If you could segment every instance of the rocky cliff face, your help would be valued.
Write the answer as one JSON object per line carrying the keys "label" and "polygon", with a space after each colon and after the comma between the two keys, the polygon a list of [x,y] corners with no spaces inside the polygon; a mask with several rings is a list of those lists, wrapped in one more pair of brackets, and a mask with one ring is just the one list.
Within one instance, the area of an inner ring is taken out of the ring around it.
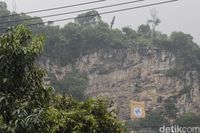
{"label": "rocky cliff face", "polygon": [[[100,50],[94,53],[88,54],[82,57],[75,62],[75,67],[82,72],[87,73],[89,78],[89,85],[85,93],[87,95],[91,97],[105,97],[109,99],[114,101],[114,106],[119,112],[119,117],[123,119],[129,119],[130,107],[129,109],[130,100],[146,101],[146,111],[158,110],[162,110],[166,100],[172,98],[174,99],[173,103],[174,102],[178,110],[178,114],[182,114],[186,112],[191,112],[200,113],[200,95],[199,74],[195,71],[188,71],[181,74],[183,76],[175,77],[177,76],[172,77],[166,76],[167,70],[174,67],[176,58],[173,54],[167,51],[160,49],[149,47],[134,46],[129,48],[123,49],[114,49]],[[48,60],[43,66],[48,69],[48,71],[54,74],[58,79],[62,79],[62,77],[72,70],[72,65],[68,65],[64,67],[60,67],[54,64],[50,64]]]}

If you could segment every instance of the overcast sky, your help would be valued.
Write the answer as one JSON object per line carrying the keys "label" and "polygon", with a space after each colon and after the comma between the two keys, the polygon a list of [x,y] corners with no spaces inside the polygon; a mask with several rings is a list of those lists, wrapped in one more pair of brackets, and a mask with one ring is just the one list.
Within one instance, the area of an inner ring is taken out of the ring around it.
{"label": "overcast sky", "polygon": [[[111,22],[113,16],[116,16],[116,20],[113,28],[119,28],[123,27],[128,26],[132,27],[133,29],[137,29],[138,25],[145,24],[150,17],[150,9],[155,8],[158,12],[158,16],[161,20],[161,24],[159,25],[157,29],[162,32],[169,34],[174,31],[182,31],[190,34],[194,37],[194,41],[200,44],[200,0],[179,0],[178,2],[170,3],[157,6],[149,7],[111,14],[101,16],[103,20],[109,23]],[[96,1],[94,0],[0,0],[1,1],[5,1],[7,4],[10,11],[16,10],[19,14],[19,12],[26,12],[30,11],[58,7],[85,2]],[[88,5],[52,11],[33,14],[29,15],[36,16],[40,16],[58,13],[90,8],[112,4],[115,4],[123,2],[134,1],[132,0],[106,0],[108,1]],[[166,0],[144,0],[146,1],[131,4],[123,6],[113,7],[102,10],[98,10],[100,13],[106,11],[115,10],[117,9],[133,7],[157,2],[168,1]],[[46,18],[45,21],[53,20],[63,18],[74,17],[78,14],[72,14],[70,15],[66,15],[50,18]],[[55,24],[63,25],[71,21],[66,21],[64,22],[60,22]]]}

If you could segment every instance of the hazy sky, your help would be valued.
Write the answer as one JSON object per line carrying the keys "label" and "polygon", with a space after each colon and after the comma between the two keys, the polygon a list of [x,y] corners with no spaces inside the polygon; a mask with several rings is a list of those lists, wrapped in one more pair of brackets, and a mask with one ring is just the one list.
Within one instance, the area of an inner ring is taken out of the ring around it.
{"label": "hazy sky", "polygon": [[[113,16],[116,16],[116,20],[113,28],[119,28],[129,26],[135,29],[141,24],[145,24],[150,17],[150,9],[155,8],[158,12],[158,16],[161,20],[161,24],[159,25],[157,29],[165,33],[169,34],[173,31],[182,31],[190,34],[194,37],[194,41],[200,44],[200,27],[199,29],[200,23],[200,0],[180,0],[177,2],[156,6],[138,9],[122,12],[105,15],[101,16],[103,20],[109,23],[111,22]],[[26,12],[30,11],[56,7],[74,4],[85,2],[96,1],[94,0],[0,0],[0,1],[4,1],[8,4],[8,8],[12,11],[14,10],[13,3],[15,3],[17,12]],[[112,4],[115,4],[123,2],[134,1],[132,0],[107,0],[107,1],[99,3],[87,5],[88,6],[82,6],[70,8],[48,12],[44,12],[30,15],[34,16],[40,16],[58,13],[90,8]],[[153,3],[166,1],[168,0],[145,0],[145,1],[128,5],[115,7],[107,8],[103,10],[97,10],[100,12],[132,7]],[[46,21],[58,19],[63,18],[74,17],[78,14],[73,14],[69,15],[65,15],[57,17],[49,18],[45,18]],[[55,23],[58,24],[63,25],[71,21],[66,21],[64,22]]]}

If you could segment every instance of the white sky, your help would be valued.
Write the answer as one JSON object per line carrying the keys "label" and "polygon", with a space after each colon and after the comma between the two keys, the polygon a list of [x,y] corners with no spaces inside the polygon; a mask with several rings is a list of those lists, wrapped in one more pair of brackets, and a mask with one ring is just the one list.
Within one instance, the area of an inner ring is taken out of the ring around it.
{"label": "white sky", "polygon": [[[138,9],[122,12],[110,14],[102,16],[103,20],[109,23],[111,22],[113,16],[116,16],[116,20],[114,26],[115,28],[119,28],[127,26],[131,27],[136,30],[138,26],[145,23],[150,17],[150,9],[155,8],[158,12],[158,16],[161,20],[161,24],[156,28],[164,33],[169,34],[174,31],[182,31],[190,34],[194,37],[194,41],[200,44],[200,27],[199,29],[200,23],[200,0],[180,0],[177,2],[156,6]],[[7,4],[9,9],[13,12],[13,1],[15,1],[16,5],[16,10],[19,14],[19,12],[26,12],[36,10],[51,8],[63,6],[80,3],[85,2],[96,1],[94,0],[39,0],[0,0],[1,1],[5,1]],[[115,4],[123,2],[134,1],[132,0],[106,0],[108,1],[88,5],[70,8],[59,10],[54,11],[32,14],[30,15],[36,16],[40,16],[58,13],[78,10],[90,8],[112,4]],[[123,8],[138,6],[152,3],[157,2],[168,1],[166,0],[145,0],[145,1],[115,8],[113,7],[102,10],[97,10],[100,12],[108,11]],[[69,15],[65,15],[57,17],[43,19],[47,21],[63,18],[74,17],[78,14],[73,14]],[[63,22],[55,23],[57,24],[63,25],[71,21],[65,21]]]}

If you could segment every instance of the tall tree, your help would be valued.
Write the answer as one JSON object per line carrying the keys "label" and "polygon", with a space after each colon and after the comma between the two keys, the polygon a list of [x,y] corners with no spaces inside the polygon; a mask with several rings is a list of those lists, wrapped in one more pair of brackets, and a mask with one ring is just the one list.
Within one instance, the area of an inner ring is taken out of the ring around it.
{"label": "tall tree", "polygon": [[75,22],[76,22],[82,26],[90,26],[88,25],[93,26],[94,26],[100,22],[101,22],[101,17],[97,11],[93,10],[79,15],[76,17]]}
{"label": "tall tree", "polygon": [[146,37],[150,37],[151,33],[151,30],[149,25],[145,25],[143,24],[138,27],[138,31],[137,31],[139,35],[145,36]]}
{"label": "tall tree", "polygon": [[[20,126],[29,126],[29,122],[35,122],[31,120],[37,117],[30,114],[37,113],[33,111],[39,110],[45,106],[48,101],[48,88],[45,88],[43,84],[43,77],[45,76],[45,72],[41,69],[36,66],[34,62],[35,60],[41,52],[43,47],[44,37],[40,36],[32,36],[30,31],[23,26],[21,25],[17,27],[10,30],[4,34],[0,38],[0,106],[0,116],[2,116],[3,120],[6,125],[10,125],[11,127],[16,128],[16,132]],[[25,120],[27,121],[19,121],[19,119]],[[38,123],[38,120],[34,121]]]}
{"label": "tall tree", "polygon": [[0,2],[0,9],[7,9],[7,4],[5,2],[1,1]]}
{"label": "tall tree", "polygon": [[[91,100],[84,102],[78,102],[69,97],[57,95],[52,93],[51,89],[43,84],[43,77],[45,76],[45,72],[37,66],[35,62],[42,50],[44,41],[44,36],[33,36],[29,30],[21,25],[14,28],[12,28],[0,37],[0,132],[4,133],[56,133],[54,132],[63,133],[120,133],[124,130],[122,124],[117,120],[113,111],[108,111],[106,102],[99,100]],[[70,79],[69,82],[74,81]],[[81,79],[79,82],[83,83]],[[76,79],[77,75],[74,76]]]}

